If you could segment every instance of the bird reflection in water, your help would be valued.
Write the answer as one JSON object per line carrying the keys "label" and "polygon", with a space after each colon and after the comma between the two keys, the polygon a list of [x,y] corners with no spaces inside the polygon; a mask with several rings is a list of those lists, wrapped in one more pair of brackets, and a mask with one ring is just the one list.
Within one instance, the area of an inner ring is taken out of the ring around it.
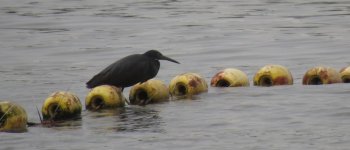
{"label": "bird reflection in water", "polygon": [[[95,126],[91,128],[95,129],[99,132],[112,132],[110,131],[117,132],[157,132],[155,133],[163,132],[162,126],[163,122],[157,111],[149,107],[133,106],[134,107],[117,108],[119,109],[102,110],[98,113],[92,112],[87,113],[93,113],[91,117],[95,121],[99,123],[95,124],[89,124]],[[111,120],[115,120],[115,122],[111,122]]]}
{"label": "bird reflection in water", "polygon": [[35,125],[30,125],[30,127],[34,127],[38,126],[52,128],[58,130],[64,130],[75,129],[73,130],[77,129],[81,129],[83,122],[82,124],[82,119],[80,118],[73,118],[75,119],[67,120],[57,121],[53,121],[42,123],[35,123]]}

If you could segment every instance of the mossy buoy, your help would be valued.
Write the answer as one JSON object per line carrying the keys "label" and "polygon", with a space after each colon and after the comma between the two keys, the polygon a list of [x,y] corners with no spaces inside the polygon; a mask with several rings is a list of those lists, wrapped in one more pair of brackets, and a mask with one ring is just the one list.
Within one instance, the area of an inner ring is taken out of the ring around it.
{"label": "mossy buoy", "polygon": [[86,97],[85,102],[86,109],[91,110],[96,110],[112,108],[123,107],[125,106],[125,103],[126,99],[122,93],[121,89],[114,86],[108,85],[102,85],[94,88],[90,91]]}
{"label": "mossy buoy", "polygon": [[211,80],[211,86],[214,87],[234,87],[249,86],[249,80],[247,76],[243,71],[233,68],[228,68],[221,71],[220,71],[213,76]]}
{"label": "mossy buoy", "polygon": [[169,90],[166,84],[162,81],[154,79],[151,79],[143,83],[139,83],[133,86],[130,91],[129,94],[129,96],[130,104],[137,105],[143,105],[155,103],[164,102],[169,100]]}
{"label": "mossy buoy", "polygon": [[15,103],[7,101],[0,101],[0,132],[26,132],[27,130],[27,114],[23,107]]}
{"label": "mossy buoy", "polygon": [[190,97],[190,96],[199,94],[208,91],[208,86],[204,78],[199,75],[200,74],[194,73],[186,73],[176,76],[170,81],[169,88],[171,95],[178,97]]}
{"label": "mossy buoy", "polygon": [[80,115],[82,110],[82,106],[80,101],[78,97],[74,94],[70,92],[62,91],[52,93],[43,103],[42,110],[43,120],[46,121],[54,121],[71,119],[80,118]]}
{"label": "mossy buoy", "polygon": [[350,83],[350,66],[346,67],[345,67],[340,70],[340,74],[341,78],[344,83]]}
{"label": "mossy buoy", "polygon": [[293,83],[293,78],[291,73],[286,67],[279,65],[267,65],[258,70],[253,79],[253,82],[255,86],[267,86],[286,85],[292,85]]}
{"label": "mossy buoy", "polygon": [[343,82],[341,78],[340,73],[334,69],[330,67],[320,66],[316,67],[314,67],[308,70],[304,75],[302,84],[305,85],[315,85],[326,84],[341,83]]}

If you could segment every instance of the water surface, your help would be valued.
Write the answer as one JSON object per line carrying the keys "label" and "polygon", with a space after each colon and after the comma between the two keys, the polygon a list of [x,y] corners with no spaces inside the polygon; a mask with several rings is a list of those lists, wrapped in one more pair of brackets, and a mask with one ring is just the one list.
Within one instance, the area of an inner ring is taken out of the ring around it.
{"label": "water surface", "polygon": [[[350,2],[341,0],[326,1],[316,0],[247,0],[219,0],[215,1],[203,0],[131,0],[127,1],[61,0],[2,0],[0,4],[0,90],[1,100],[10,100],[20,104],[26,109],[30,121],[39,122],[35,106],[40,108],[45,98],[54,91],[67,90],[76,93],[83,103],[88,90],[84,83],[109,64],[129,54],[142,53],[150,49],[157,49],[168,56],[181,62],[180,65],[162,61],[157,78],[168,83],[175,75],[186,72],[195,72],[200,74],[209,82],[211,77],[220,70],[229,67],[237,68],[247,73],[250,80],[259,68],[267,64],[279,64],[288,67],[294,76],[294,85],[265,88],[251,86],[244,88],[210,88],[208,93],[201,95],[194,100],[173,101],[166,103],[142,107],[131,106],[111,112],[95,113],[84,111],[81,120],[50,128],[36,127],[29,128],[28,132],[19,134],[1,133],[0,149],[61,149],[74,150],[97,149],[187,149],[191,150],[208,149],[276,150],[285,149],[346,150],[349,146],[350,105],[348,101],[350,84],[342,84],[311,86],[301,86],[301,80],[307,69],[321,64],[339,69],[349,65],[350,13]],[[124,95],[128,95],[129,88],[124,91]]]}

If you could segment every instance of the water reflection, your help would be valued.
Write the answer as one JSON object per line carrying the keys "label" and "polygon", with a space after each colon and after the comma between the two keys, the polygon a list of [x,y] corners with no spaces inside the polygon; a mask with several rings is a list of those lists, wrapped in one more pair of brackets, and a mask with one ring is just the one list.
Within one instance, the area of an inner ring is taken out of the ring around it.
{"label": "water reflection", "polygon": [[28,127],[38,127],[51,128],[57,130],[72,130],[81,129],[82,125],[82,119],[80,118],[76,118],[76,119],[60,121],[45,121],[41,124],[37,124],[35,123]]}
{"label": "water reflection", "polygon": [[40,28],[36,27],[30,28],[15,28],[9,27],[11,28],[0,28],[0,29],[13,30],[24,30],[33,31],[41,33],[49,33],[62,32],[69,31],[69,29],[63,28]]}
{"label": "water reflection", "polygon": [[[130,106],[130,107],[108,110],[103,110],[96,112],[87,112],[88,117],[89,121],[85,121],[87,126],[92,129],[96,132],[101,133],[112,132],[110,131],[117,132],[163,132],[162,126],[163,122],[160,116],[159,117],[159,112],[155,110],[150,107],[136,106]],[[96,123],[90,124],[89,122],[93,121]],[[111,120],[115,120],[112,123]]]}
{"label": "water reflection", "polygon": [[148,107],[136,106],[134,106],[127,109],[126,113],[120,115],[117,119],[117,126],[119,127],[119,131],[143,131],[158,132],[162,132],[162,126],[163,120],[162,122],[160,115],[159,117],[158,111],[151,109]]}
{"label": "water reflection", "polygon": [[165,64],[161,66],[167,69],[159,72],[158,77],[167,81],[180,72],[190,71],[200,73],[208,79],[218,70],[228,67],[237,67],[246,72],[251,80],[260,65],[271,64],[287,65],[295,75],[296,85],[285,87],[261,88],[251,86],[247,88],[209,89],[209,93],[201,95],[199,100],[180,100],[153,106],[129,106],[119,110],[95,112],[84,111],[81,120],[67,121],[52,127],[30,127],[28,133],[20,134],[6,134],[0,138],[1,149],[92,149],[104,147],[104,149],[176,149],[183,146],[190,150],[205,149],[308,149],[324,149],[329,146],[335,149],[347,149],[350,145],[344,142],[350,140],[349,128],[350,112],[348,99],[350,84],[311,87],[301,86],[301,80],[307,68],[322,64],[338,68],[349,65],[349,32],[350,2],[343,0],[303,0],[268,0],[238,1],[222,0],[218,1],[152,0],[108,1],[78,0],[48,1],[38,0],[30,2],[16,0],[1,3],[0,17],[1,61],[0,69],[1,99],[11,99],[25,107],[29,118],[36,118],[36,108],[32,105],[52,91],[68,89],[82,97],[86,95],[85,83],[91,75],[109,62],[131,53],[140,53],[146,49],[161,49],[175,55],[182,63],[182,67]]}

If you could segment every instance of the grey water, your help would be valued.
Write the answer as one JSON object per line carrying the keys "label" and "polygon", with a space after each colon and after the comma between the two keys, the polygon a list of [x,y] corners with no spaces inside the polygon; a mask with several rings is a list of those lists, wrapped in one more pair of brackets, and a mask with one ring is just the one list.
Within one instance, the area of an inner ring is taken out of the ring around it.
{"label": "grey water", "polygon": [[[332,67],[338,70],[349,65],[350,43],[350,1],[344,0],[173,0],[98,0],[0,0],[0,99],[16,102],[25,108],[31,122],[40,122],[36,109],[41,107],[44,101],[52,92],[64,90],[76,93],[84,105],[85,97],[89,91],[85,86],[85,82],[108,65],[129,54],[142,53],[150,49],[156,49],[182,63],[178,64],[161,61],[161,68],[156,78],[168,83],[174,76],[186,72],[193,72],[201,74],[209,84],[211,78],[216,72],[229,67],[240,69],[248,75],[252,86],[239,88],[217,88],[209,87],[208,93],[202,94],[193,100],[180,100],[159,104],[143,106],[129,106],[114,111],[97,113],[83,110],[82,119],[54,127],[30,127],[26,133],[0,133],[0,150],[34,149],[56,150],[119,149],[148,150],[153,149],[176,149],[197,150],[201,149],[240,150],[348,150],[350,146],[350,84],[341,84],[310,86],[301,85],[302,76],[311,67],[322,65]],[[280,64],[290,69],[294,78],[294,86],[256,87],[252,85],[252,79],[257,69],[268,64]],[[128,97],[128,87],[123,94]]]}

